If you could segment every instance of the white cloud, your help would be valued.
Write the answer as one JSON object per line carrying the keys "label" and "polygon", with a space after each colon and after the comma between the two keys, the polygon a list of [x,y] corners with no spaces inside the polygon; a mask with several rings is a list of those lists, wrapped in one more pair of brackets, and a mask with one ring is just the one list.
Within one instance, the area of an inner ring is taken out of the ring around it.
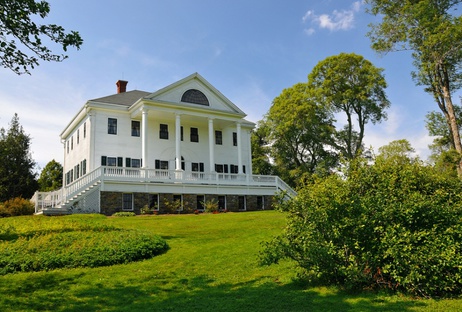
{"label": "white cloud", "polygon": [[[314,11],[310,10],[306,12],[302,19],[303,23],[311,22],[313,24],[322,29],[327,29],[331,31],[347,30],[354,27],[355,15],[360,10],[362,3],[361,1],[355,1],[351,6],[350,10],[335,10],[330,14],[325,14],[317,15]],[[309,35],[315,33],[313,28],[305,29],[305,33]]]}

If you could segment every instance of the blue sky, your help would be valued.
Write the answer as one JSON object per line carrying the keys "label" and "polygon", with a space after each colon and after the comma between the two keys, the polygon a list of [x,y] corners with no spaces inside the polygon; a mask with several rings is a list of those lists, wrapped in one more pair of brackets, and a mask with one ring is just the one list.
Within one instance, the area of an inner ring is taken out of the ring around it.
{"label": "blue sky", "polygon": [[[424,121],[427,113],[438,108],[431,97],[411,80],[412,60],[409,52],[398,52],[379,57],[370,47],[370,40],[366,36],[368,24],[378,20],[365,12],[365,5],[360,1],[338,0],[292,0],[288,1],[272,0],[194,0],[147,0],[121,1],[95,0],[66,1],[51,0],[51,13],[44,22],[62,25],[65,30],[78,30],[85,41],[80,51],[70,50],[68,59],[61,63],[43,63],[28,75],[18,76],[6,69],[0,68],[0,127],[7,128],[12,116],[17,113],[26,133],[32,136],[32,156],[42,168],[51,159],[63,162],[63,149],[58,136],[70,120],[87,100],[116,93],[115,82],[119,79],[129,80],[127,90],[155,91],[195,72],[199,73],[248,115],[247,119],[257,123],[269,109],[273,100],[283,89],[307,80],[307,76],[318,62],[329,56],[343,52],[360,54],[377,66],[383,68],[388,85],[387,94],[391,103],[388,120],[378,125],[369,125],[366,130],[365,145],[377,148],[397,139],[407,138],[424,160],[429,154],[427,146],[432,140],[427,134]],[[454,101],[460,104],[460,92],[454,95]]]}

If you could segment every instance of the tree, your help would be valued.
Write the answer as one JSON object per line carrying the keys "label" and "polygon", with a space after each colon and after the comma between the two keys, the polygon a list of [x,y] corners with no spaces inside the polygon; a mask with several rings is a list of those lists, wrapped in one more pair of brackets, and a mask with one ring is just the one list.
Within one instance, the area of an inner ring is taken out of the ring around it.
{"label": "tree", "polygon": [[61,164],[53,159],[49,162],[47,164],[42,171],[38,180],[39,191],[45,192],[57,190],[61,188],[62,186],[63,172],[63,168]]}
{"label": "tree", "polygon": [[[378,68],[360,55],[343,53],[327,58],[316,65],[308,77],[308,85],[314,92],[316,101],[327,106],[335,113],[341,112],[346,114],[347,123],[343,129],[336,132],[337,142],[336,146],[347,159],[352,159],[359,155],[363,148],[363,140],[365,132],[365,125],[369,122],[376,123],[386,119],[387,115],[385,111],[390,105],[385,93],[387,85],[382,73],[383,69]],[[356,123],[352,119],[356,117]]]}
{"label": "tree", "polygon": [[[426,127],[430,136],[435,136],[433,143],[428,146],[432,152],[429,159],[434,165],[436,169],[443,173],[451,175],[457,174],[458,165],[461,160],[462,155],[457,152],[455,148],[454,139],[448,126],[447,120],[441,112],[434,111],[426,114]],[[462,108],[454,104],[454,108],[458,124],[460,131],[460,123],[462,120]]]}
{"label": "tree", "polygon": [[[0,9],[0,62],[1,66],[8,68],[17,74],[31,74],[29,70],[39,65],[39,60],[60,62],[69,57],[63,54],[59,55],[52,52],[48,47],[44,45],[43,41],[50,41],[61,46],[65,53],[68,47],[72,46],[79,49],[83,41],[78,32],[74,31],[66,33],[63,27],[54,24],[42,25],[35,22],[37,16],[43,19],[50,13],[50,4],[46,1],[36,2],[32,0],[3,0]],[[23,49],[29,50],[32,54],[30,55],[26,54]]]}
{"label": "tree", "polygon": [[257,128],[252,132],[251,137],[252,164],[252,169],[253,173],[263,175],[271,175],[275,173],[274,171],[275,169],[271,162],[269,158],[270,152],[270,148],[268,145],[268,138],[267,127],[264,126],[263,122],[260,122]]}
{"label": "tree", "polygon": [[298,83],[293,86],[282,91],[280,95],[274,99],[271,107],[265,118],[264,123],[268,130],[271,149],[271,156],[282,178],[294,187],[303,174],[323,173],[337,163],[336,155],[327,147],[332,144],[331,140],[334,129],[331,113],[313,100],[311,92],[306,83]]}
{"label": "tree", "polygon": [[410,155],[416,151],[411,145],[409,141],[405,139],[397,140],[390,142],[390,143],[379,148],[379,154],[376,159],[382,159],[387,161],[391,163],[399,164],[411,162],[417,160],[417,158]]}
{"label": "tree", "polygon": [[36,164],[31,156],[30,149],[30,139],[29,135],[25,134],[23,128],[19,123],[19,119],[16,113],[11,121],[9,129],[7,131],[3,128],[0,129],[0,202],[17,197],[30,198],[37,189],[36,173],[34,171]]}
{"label": "tree", "polygon": [[[382,21],[376,25],[371,25],[371,30],[368,34],[372,41],[372,48],[381,53],[405,50],[411,50],[417,72],[411,73],[417,84],[425,86],[425,91],[432,95],[445,118],[456,151],[462,154],[462,146],[457,115],[452,100],[452,94],[462,86],[462,16],[455,16],[462,0],[402,0],[398,1],[392,0],[365,0],[371,5],[369,12],[373,14],[382,16]],[[458,174],[462,177],[462,163],[458,163]]]}

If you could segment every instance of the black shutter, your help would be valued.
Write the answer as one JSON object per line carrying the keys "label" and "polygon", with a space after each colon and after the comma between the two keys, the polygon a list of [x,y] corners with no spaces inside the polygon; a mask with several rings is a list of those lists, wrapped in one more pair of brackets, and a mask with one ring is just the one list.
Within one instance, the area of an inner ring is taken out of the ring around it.
{"label": "black shutter", "polygon": [[155,169],[160,169],[160,160],[156,159],[155,162]]}
{"label": "black shutter", "polygon": [[117,157],[117,166],[119,167],[123,167],[123,157]]}
{"label": "black shutter", "polygon": [[199,163],[199,170],[200,172],[204,172],[204,163]]}
{"label": "black shutter", "polygon": [[131,167],[131,158],[128,158],[127,156],[126,161],[126,167]]}
{"label": "black shutter", "polygon": [[107,164],[107,156],[101,156],[101,166],[106,166]]}

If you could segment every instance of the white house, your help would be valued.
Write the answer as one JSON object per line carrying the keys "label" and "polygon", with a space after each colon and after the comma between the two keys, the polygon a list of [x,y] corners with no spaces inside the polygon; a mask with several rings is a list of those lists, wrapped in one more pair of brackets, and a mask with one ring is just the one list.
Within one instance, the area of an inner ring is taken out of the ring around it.
{"label": "white house", "polygon": [[88,101],[72,119],[60,135],[64,148],[64,185],[61,190],[48,193],[35,193],[36,213],[85,213],[94,212],[110,215],[118,211],[133,211],[138,214],[145,205],[161,213],[166,212],[171,203],[178,200],[181,204],[180,211],[191,212],[203,209],[203,202],[217,200],[220,209],[232,211],[270,209],[273,196],[283,190],[290,196],[296,193],[276,176],[253,175],[250,138],[255,124],[244,119],[246,114],[197,73],[195,73],[153,93],[138,90],[126,91],[127,81],[117,81],[117,93]]}

